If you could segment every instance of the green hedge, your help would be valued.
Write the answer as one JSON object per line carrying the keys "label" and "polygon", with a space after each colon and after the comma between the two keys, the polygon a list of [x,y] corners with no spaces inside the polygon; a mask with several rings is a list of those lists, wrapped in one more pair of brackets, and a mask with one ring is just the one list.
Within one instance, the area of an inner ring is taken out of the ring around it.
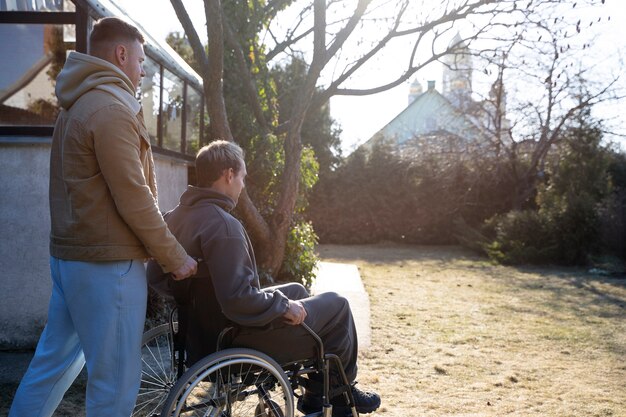
{"label": "green hedge", "polygon": [[393,241],[426,244],[443,244],[456,243],[455,232],[455,219],[463,218],[468,224],[476,226],[495,214],[503,211],[510,205],[508,191],[511,187],[504,176],[499,174],[500,165],[468,158],[465,153],[424,155],[418,160],[407,160],[394,153],[391,147],[381,145],[368,152],[358,149],[337,169],[320,180],[313,190],[308,214],[322,243],[369,243],[383,241]]}

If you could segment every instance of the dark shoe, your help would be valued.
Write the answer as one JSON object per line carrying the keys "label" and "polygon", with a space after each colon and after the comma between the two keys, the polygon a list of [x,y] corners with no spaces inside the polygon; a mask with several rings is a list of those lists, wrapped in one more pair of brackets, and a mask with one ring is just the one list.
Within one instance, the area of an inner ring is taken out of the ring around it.
{"label": "dark shoe", "polygon": [[306,415],[321,411],[323,407],[322,400],[321,396],[305,392],[305,394],[298,399],[297,404],[297,409],[302,413]]}
{"label": "dark shoe", "polygon": [[[364,391],[357,389],[353,384],[351,388],[356,410],[360,414],[367,414],[372,412],[379,408],[381,401],[379,395],[373,392]],[[323,407],[322,398],[318,395],[310,393],[306,393],[297,400],[297,409],[304,414],[310,414],[321,411]],[[346,402],[343,394],[330,400],[333,407],[333,417],[342,417],[351,415],[351,411]]]}
{"label": "dark shoe", "polygon": [[[356,411],[361,414],[367,414],[372,412],[379,408],[381,402],[380,397],[377,393],[361,390],[352,385],[351,388],[355,404]],[[334,406],[347,407],[343,395],[333,399],[331,402]]]}

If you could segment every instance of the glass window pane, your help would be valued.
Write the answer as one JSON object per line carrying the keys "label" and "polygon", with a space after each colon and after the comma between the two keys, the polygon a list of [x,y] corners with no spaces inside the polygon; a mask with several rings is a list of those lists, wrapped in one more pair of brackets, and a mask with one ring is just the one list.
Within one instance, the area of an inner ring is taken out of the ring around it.
{"label": "glass window pane", "polygon": [[67,0],[0,0],[0,11],[67,11],[75,11],[74,4]]}
{"label": "glass window pane", "polygon": [[183,99],[183,81],[168,70],[164,70],[163,83],[163,99],[162,116],[163,140],[162,144],[163,148],[174,151],[181,152],[182,117]]}
{"label": "glass window pane", "polygon": [[64,36],[64,27],[60,25],[26,24],[0,24],[0,39],[11,39],[11,42],[0,42],[0,54],[3,58],[0,62],[0,125],[53,125],[58,113],[58,103],[54,92],[56,77],[63,67],[68,51],[73,47],[73,43],[67,42]]}
{"label": "glass window pane", "polygon": [[141,82],[141,101],[143,108],[143,112],[146,125],[153,146],[157,144],[158,126],[158,119],[160,100],[160,65],[147,56],[143,66],[146,75]]}
{"label": "glass window pane", "polygon": [[64,42],[73,43],[77,42],[76,41],[76,26],[74,25],[63,25],[63,38]]}
{"label": "glass window pane", "polygon": [[195,155],[199,149],[202,109],[202,95],[195,89],[189,86],[187,90],[186,117],[186,142],[187,146],[186,153],[191,155]]}

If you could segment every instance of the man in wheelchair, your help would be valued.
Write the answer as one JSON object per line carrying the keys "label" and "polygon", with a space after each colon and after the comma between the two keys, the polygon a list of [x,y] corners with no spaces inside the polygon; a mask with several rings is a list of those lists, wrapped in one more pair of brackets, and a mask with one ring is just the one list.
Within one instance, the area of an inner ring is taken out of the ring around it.
{"label": "man in wheelchair", "polygon": [[[304,323],[320,336],[326,351],[339,356],[351,388],[358,413],[371,413],[380,406],[380,397],[375,393],[358,390],[354,385],[357,373],[357,335],[350,307],[346,299],[335,293],[324,293],[311,297],[302,285],[293,283],[261,289],[253,249],[243,225],[229,213],[234,208],[245,185],[246,170],[242,149],[232,142],[215,141],[199,150],[196,159],[197,186],[191,186],[182,194],[178,207],[164,215],[169,228],[190,256],[201,259],[196,276],[182,281],[167,280],[168,288],[175,297],[179,310],[186,318],[185,345],[188,366],[218,349],[218,339],[224,328],[235,327],[221,341],[228,347],[246,347],[264,352],[281,364],[285,364],[316,357],[317,343],[303,326],[298,325]],[[298,409],[306,414],[322,410],[322,375],[309,374],[310,382],[298,403]],[[165,276],[157,263],[151,262],[147,269],[149,282],[163,282]],[[346,412],[344,396],[331,398],[334,416],[343,416]],[[336,370],[331,373],[331,381],[339,374]]]}

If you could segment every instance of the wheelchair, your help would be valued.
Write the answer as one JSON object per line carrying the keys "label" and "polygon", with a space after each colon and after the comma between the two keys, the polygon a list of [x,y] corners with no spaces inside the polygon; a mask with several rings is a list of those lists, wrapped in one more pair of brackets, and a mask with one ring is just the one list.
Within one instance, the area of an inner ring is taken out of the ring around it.
{"label": "wheelchair", "polygon": [[[132,417],[296,417],[294,397],[299,398],[311,383],[307,375],[315,373],[323,376],[322,393],[322,410],[304,417],[333,417],[333,408],[329,398],[342,395],[347,406],[345,416],[358,417],[352,392],[339,357],[325,352],[322,341],[316,333],[305,324],[301,323],[317,344],[317,356],[306,360],[284,364],[279,364],[269,356],[257,350],[231,347],[219,350],[203,358],[187,369],[185,365],[184,332],[176,320],[176,308],[170,314],[169,322],[149,330],[144,334],[142,344],[142,374],[140,390]],[[330,371],[331,365],[338,370],[340,383],[331,390]],[[220,334],[220,340],[229,329]]]}

